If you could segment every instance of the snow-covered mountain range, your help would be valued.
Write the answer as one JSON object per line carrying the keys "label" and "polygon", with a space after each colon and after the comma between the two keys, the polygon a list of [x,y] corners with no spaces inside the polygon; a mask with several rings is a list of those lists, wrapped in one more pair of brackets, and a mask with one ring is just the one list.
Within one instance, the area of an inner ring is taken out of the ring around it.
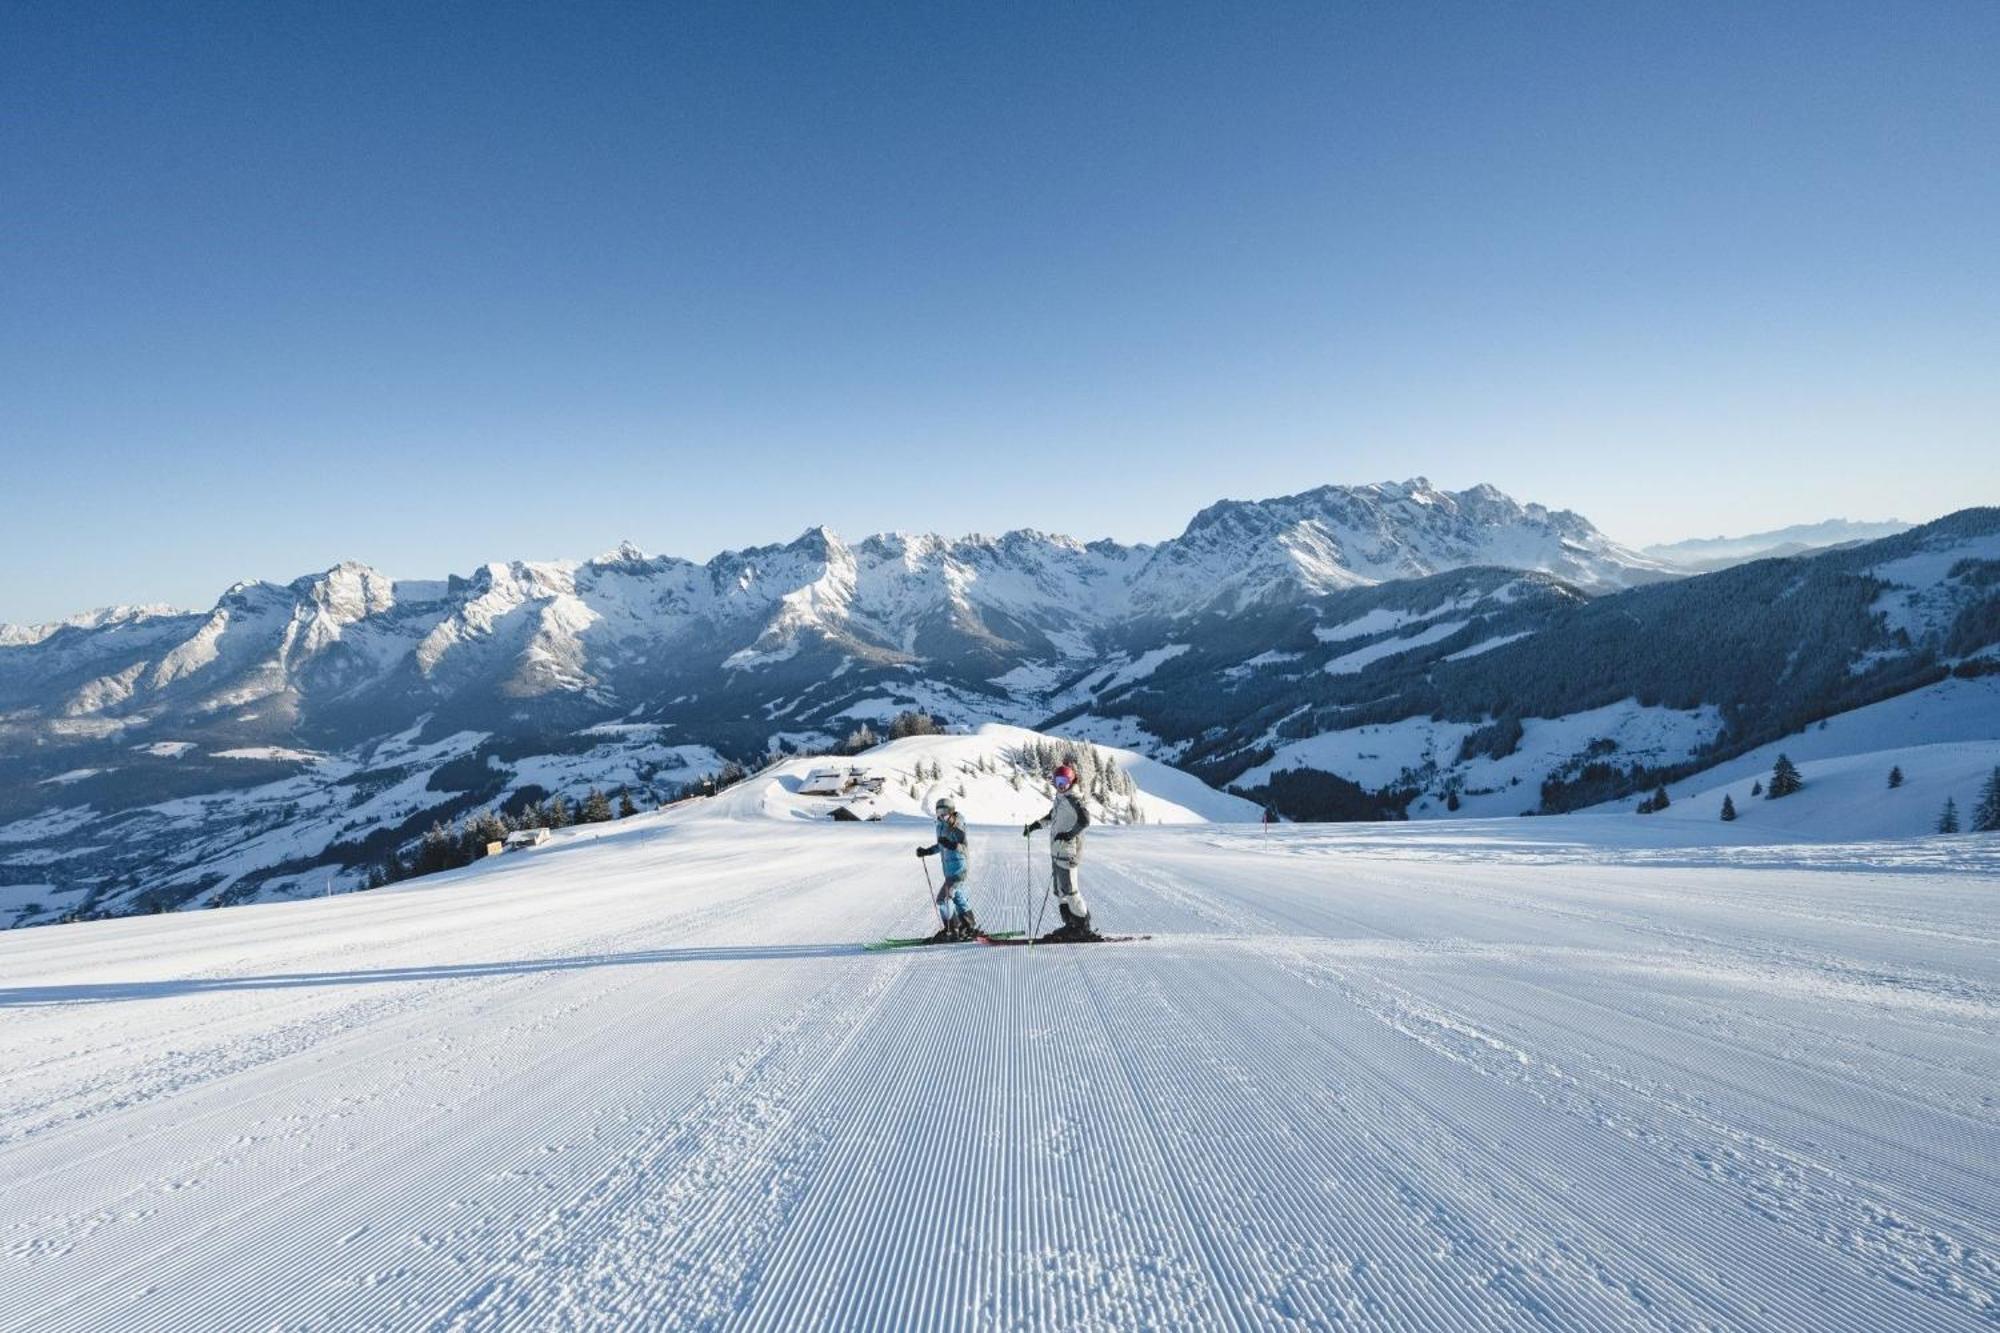
{"label": "snow-covered mountain range", "polygon": [[[1993,644],[2000,512],[1977,509],[1880,543],[1692,579],[1610,540],[1578,515],[1518,503],[1487,486],[1447,493],[1420,479],[1210,506],[1172,541],[1133,546],[1018,531],[994,538],[882,535],[849,544],[826,530],[697,563],[623,547],[588,562],[501,562],[439,581],[396,580],[354,563],[283,584],[239,583],[205,613],[129,607],[0,633],[0,904],[101,910],[282,895],[349,878],[442,816],[601,785],[657,798],[730,760],[836,744],[858,725],[916,708],[956,725],[1031,724],[1149,754],[1302,816],[1416,814],[1477,795],[1476,761],[1526,753],[1491,806],[1571,808],[1704,754],[1760,745],[1804,718],[1870,702],[1977,659]],[[1626,704],[1697,720],[1664,728],[1664,748],[1639,746],[1629,725],[1593,731]],[[1357,740],[1392,724],[1404,740],[1377,748]],[[1633,747],[1606,777],[1603,742]],[[1573,720],[1526,748],[1541,719]]]}
{"label": "snow-covered mountain range", "polygon": [[1808,524],[1801,524],[1735,537],[1698,538],[1644,547],[1644,554],[1686,572],[1711,572],[1755,559],[1794,555],[1821,549],[1896,535],[1915,525],[1900,520],[1864,521],[1834,519]]}
{"label": "snow-covered mountain range", "polygon": [[1318,490],[1261,502],[1223,502],[1200,513],[1180,537],[1154,546],[1088,542],[1027,530],[992,538],[886,534],[850,544],[819,528],[787,544],[726,552],[705,563],[648,555],[628,544],[588,562],[498,562],[444,581],[394,580],[360,563],[282,583],[244,582],[203,613],[137,607],[88,614],[51,626],[0,628],[0,646],[24,650],[0,656],[1,743],[132,734],[167,722],[267,734],[404,710],[570,695],[589,705],[648,703],[661,680],[719,666],[736,672],[771,667],[809,648],[828,647],[873,664],[951,661],[967,667],[1087,657],[1089,636],[1137,618],[1245,608],[1475,565],[1541,571],[1589,592],[1616,589],[1667,576],[1667,567],[1611,542],[1579,515],[1519,504],[1488,486],[1446,493],[1423,481]]}

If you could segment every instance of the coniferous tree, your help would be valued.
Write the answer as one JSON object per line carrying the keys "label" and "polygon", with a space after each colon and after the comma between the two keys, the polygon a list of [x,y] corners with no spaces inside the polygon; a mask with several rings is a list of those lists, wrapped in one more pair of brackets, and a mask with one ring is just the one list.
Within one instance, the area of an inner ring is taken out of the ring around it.
{"label": "coniferous tree", "polygon": [[1804,786],[1803,781],[1796,767],[1785,754],[1780,753],[1775,763],[1769,787],[1767,799],[1779,799],[1797,792]]}
{"label": "coniferous tree", "polygon": [[1978,804],[1972,815],[1971,829],[1975,832],[2000,832],[2000,766],[1996,766],[1983,786]]}
{"label": "coniferous tree", "polygon": [[1664,810],[1670,806],[1671,801],[1665,785],[1661,783],[1657,787],[1653,795],[1653,808],[1655,812]]}
{"label": "coniferous tree", "polygon": [[544,807],[545,827],[552,829],[560,829],[568,826],[574,821],[569,805],[561,795],[552,796]]}
{"label": "coniferous tree", "polygon": [[474,838],[482,854],[486,845],[495,842],[504,842],[509,830],[506,821],[495,811],[489,810],[478,817],[473,826]]}
{"label": "coniferous tree", "polygon": [[1957,834],[1960,830],[1960,823],[1954,799],[1948,796],[1936,825],[1936,831],[1941,834]]}
{"label": "coniferous tree", "polygon": [[627,789],[621,787],[619,791],[619,799],[617,811],[618,818],[623,819],[639,813],[637,807]]}
{"label": "coniferous tree", "polygon": [[1737,811],[1731,796],[1726,793],[1721,808],[1720,819],[1725,822],[1734,822],[1737,817]]}
{"label": "coniferous tree", "polygon": [[455,838],[442,822],[434,822],[423,838],[414,869],[415,875],[427,875],[451,868],[455,857]]}
{"label": "coniferous tree", "polygon": [[1903,785],[1904,775],[1900,766],[1892,766],[1888,776],[1888,788],[1896,789]]}
{"label": "coniferous tree", "polygon": [[1754,782],[1750,793],[1752,797],[1762,796],[1764,791],[1762,782],[1760,780]]}
{"label": "coniferous tree", "polygon": [[608,797],[599,789],[593,787],[589,791],[577,817],[577,823],[588,824],[610,822],[613,818],[613,810]]}

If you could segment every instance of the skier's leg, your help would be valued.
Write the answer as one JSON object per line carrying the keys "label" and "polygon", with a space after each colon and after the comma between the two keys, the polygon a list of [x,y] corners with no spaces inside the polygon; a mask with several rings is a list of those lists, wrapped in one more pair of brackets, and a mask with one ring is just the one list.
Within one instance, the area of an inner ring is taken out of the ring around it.
{"label": "skier's leg", "polygon": [[969,937],[975,927],[963,890],[965,876],[962,872],[946,878],[938,894],[939,911],[944,920],[946,932],[956,938]]}
{"label": "skier's leg", "polygon": [[1081,894],[1077,867],[1072,864],[1058,861],[1054,863],[1054,888],[1063,925],[1061,933],[1074,937],[1086,937],[1094,934],[1088,908]]}
{"label": "skier's leg", "polygon": [[963,934],[969,937],[977,933],[978,927],[974,914],[964,893],[964,877],[961,876],[954,891],[953,899],[956,910],[956,920]]}

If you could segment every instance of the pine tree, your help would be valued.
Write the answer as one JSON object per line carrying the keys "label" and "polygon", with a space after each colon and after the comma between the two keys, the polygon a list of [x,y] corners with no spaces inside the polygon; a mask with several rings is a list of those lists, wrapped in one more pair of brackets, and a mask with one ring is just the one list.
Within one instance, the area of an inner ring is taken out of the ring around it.
{"label": "pine tree", "polygon": [[617,817],[622,820],[638,813],[638,809],[627,789],[620,787],[619,792],[619,800],[617,810]]}
{"label": "pine tree", "polygon": [[1941,834],[1957,834],[1960,830],[1960,823],[1954,799],[1948,797],[1940,814],[1935,830]]}
{"label": "pine tree", "polygon": [[1753,786],[1750,793],[1752,797],[1758,797],[1763,795],[1763,786],[1761,780],[1753,782]]}
{"label": "pine tree", "polygon": [[1971,827],[1973,832],[2000,832],[2000,766],[1996,766],[1983,787],[1978,805],[1973,813]]}
{"label": "pine tree", "polygon": [[1803,781],[1796,767],[1782,752],[1778,757],[1774,766],[1767,799],[1779,799],[1797,792],[1804,786]]}
{"label": "pine tree", "polygon": [[1903,785],[1904,775],[1899,766],[1892,766],[1888,776],[1888,787],[1893,790]]}
{"label": "pine tree", "polygon": [[613,810],[608,797],[599,789],[593,787],[589,791],[577,817],[578,823],[589,824],[609,822],[613,819]]}
{"label": "pine tree", "polygon": [[573,818],[568,804],[562,796],[558,794],[549,799],[544,808],[545,827],[552,829],[560,829],[568,826]]}
{"label": "pine tree", "polygon": [[1737,811],[1731,796],[1726,793],[1721,808],[1720,819],[1725,822],[1734,822],[1737,817]]}
{"label": "pine tree", "polygon": [[1655,812],[1662,811],[1670,807],[1671,801],[1665,785],[1661,783],[1656,789],[1653,795],[1653,808]]}
{"label": "pine tree", "polygon": [[415,875],[427,875],[451,868],[455,858],[454,839],[451,833],[442,822],[434,822],[423,838],[414,869]]}

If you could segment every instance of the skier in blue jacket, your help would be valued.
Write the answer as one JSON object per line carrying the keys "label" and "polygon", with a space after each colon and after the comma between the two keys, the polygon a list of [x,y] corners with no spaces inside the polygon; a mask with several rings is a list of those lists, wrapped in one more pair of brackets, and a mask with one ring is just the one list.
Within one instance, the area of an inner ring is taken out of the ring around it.
{"label": "skier in blue jacket", "polygon": [[940,941],[973,939],[978,935],[978,925],[962,890],[969,868],[969,836],[962,818],[950,798],[940,797],[935,804],[935,843],[915,850],[918,858],[940,855],[944,879],[935,896],[942,923],[941,928],[933,938]]}

